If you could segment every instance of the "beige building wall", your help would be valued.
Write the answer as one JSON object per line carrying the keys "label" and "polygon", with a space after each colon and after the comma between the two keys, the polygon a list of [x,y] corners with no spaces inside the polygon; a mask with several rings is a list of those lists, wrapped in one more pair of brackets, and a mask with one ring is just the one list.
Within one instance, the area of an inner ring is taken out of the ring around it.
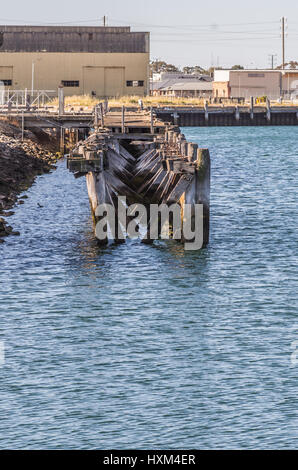
{"label": "beige building wall", "polygon": [[74,52],[2,52],[0,56],[0,80],[12,80],[12,85],[5,88],[14,89],[31,89],[32,83],[32,68],[34,68],[34,90],[56,90],[62,81],[77,82],[78,86],[64,86],[65,95],[79,95],[95,93],[99,97],[117,97],[123,95],[147,95],[148,85],[149,53],[90,53],[84,52],[80,53]]}
{"label": "beige building wall", "polygon": [[229,83],[228,81],[222,82],[215,82],[214,80],[213,85],[213,97],[216,98],[229,98],[231,93],[229,92],[231,91],[230,88]]}
{"label": "beige building wall", "polygon": [[230,71],[230,79],[231,97],[243,97],[248,99],[252,96],[255,98],[260,97],[265,95],[272,99],[276,99],[280,97],[281,91],[281,76],[280,71],[273,72],[273,71],[268,72],[264,71]]}

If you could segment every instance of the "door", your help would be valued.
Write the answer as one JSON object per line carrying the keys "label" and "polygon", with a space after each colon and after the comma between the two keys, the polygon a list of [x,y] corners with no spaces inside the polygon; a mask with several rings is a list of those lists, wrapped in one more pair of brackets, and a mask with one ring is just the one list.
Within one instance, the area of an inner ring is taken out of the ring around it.
{"label": "door", "polygon": [[95,93],[97,97],[104,97],[105,93],[104,80],[105,80],[104,67],[87,66],[83,68],[83,82],[84,94],[90,94]]}
{"label": "door", "polygon": [[123,95],[124,85],[124,78],[125,76],[124,71],[124,67],[106,67],[105,70],[105,96],[108,97],[118,97]]}

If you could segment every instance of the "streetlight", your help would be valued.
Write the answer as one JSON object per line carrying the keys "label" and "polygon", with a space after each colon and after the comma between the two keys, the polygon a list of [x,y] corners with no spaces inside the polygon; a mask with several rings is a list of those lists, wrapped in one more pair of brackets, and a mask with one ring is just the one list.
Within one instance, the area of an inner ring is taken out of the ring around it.
{"label": "streetlight", "polygon": [[35,62],[37,61],[41,61],[41,58],[39,58],[33,61],[32,62],[32,72],[31,89],[31,95],[33,99],[34,92],[34,88],[35,72]]}
{"label": "streetlight", "polygon": [[35,63],[36,62],[32,61],[32,75],[31,90],[31,96],[33,99],[34,89],[34,81],[35,67]]}

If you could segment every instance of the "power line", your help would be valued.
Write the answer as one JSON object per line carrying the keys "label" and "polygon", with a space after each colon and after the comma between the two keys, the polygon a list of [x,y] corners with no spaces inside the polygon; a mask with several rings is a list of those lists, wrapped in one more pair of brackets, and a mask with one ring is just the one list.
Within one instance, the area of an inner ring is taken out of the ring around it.
{"label": "power line", "polygon": [[285,17],[282,17],[281,19],[282,37],[282,69],[286,68],[285,67]]}
{"label": "power line", "polygon": [[[251,41],[249,40],[255,41],[255,40],[259,41],[265,39],[277,39],[280,37],[277,35],[269,37],[247,37],[237,38],[237,41]],[[189,39],[152,39],[153,42],[189,42]],[[231,41],[235,42],[235,38],[220,38],[211,40],[207,38],[205,42],[210,43],[225,41]],[[197,38],[199,39],[193,39],[193,42],[198,41],[203,42],[201,38]]]}
{"label": "power line", "polygon": [[276,24],[279,22],[277,21],[253,22],[241,23],[235,23],[215,24],[217,23],[211,24],[202,24],[188,25],[190,24],[184,25],[179,24],[173,25],[159,25],[146,23],[142,23],[132,22],[128,20],[121,20],[113,18],[112,17],[112,21],[115,21],[119,23],[123,23],[131,25],[140,26],[154,27],[159,28],[196,28],[200,27],[207,28],[216,28],[222,26],[238,26],[253,25]]}

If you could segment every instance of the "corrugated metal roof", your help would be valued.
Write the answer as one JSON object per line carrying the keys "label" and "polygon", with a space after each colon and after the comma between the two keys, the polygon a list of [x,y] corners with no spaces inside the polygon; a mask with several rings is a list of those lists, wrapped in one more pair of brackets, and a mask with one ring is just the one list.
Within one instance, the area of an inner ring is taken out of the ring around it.
{"label": "corrugated metal roof", "polygon": [[[189,77],[186,75],[181,75],[181,77],[177,77],[169,78],[163,80],[155,81],[152,82],[152,86],[153,90],[159,90],[164,89],[170,87],[176,86],[177,83],[182,84],[187,84],[187,88],[182,88],[192,90],[191,85],[198,83],[198,84],[203,83],[201,84],[212,83],[212,78],[208,76],[200,75],[202,76],[196,76],[190,75]],[[203,88],[199,88],[197,89],[201,89]],[[212,85],[211,88],[209,89],[212,89]],[[204,89],[208,89],[208,86],[207,88]]]}
{"label": "corrugated metal roof", "polygon": [[177,91],[181,90],[182,91],[196,91],[196,90],[200,91],[204,90],[208,91],[212,91],[212,82],[202,81],[187,81],[183,80],[183,81],[171,83],[170,84],[166,83],[161,86],[157,87],[153,87],[153,89],[158,90],[164,90],[171,91],[169,90]]}
{"label": "corrugated metal roof", "polygon": [[0,26],[0,52],[89,52],[112,53],[142,53],[149,52],[149,37],[150,33],[144,32],[131,32],[129,27],[99,27],[59,26],[5,26]]}

